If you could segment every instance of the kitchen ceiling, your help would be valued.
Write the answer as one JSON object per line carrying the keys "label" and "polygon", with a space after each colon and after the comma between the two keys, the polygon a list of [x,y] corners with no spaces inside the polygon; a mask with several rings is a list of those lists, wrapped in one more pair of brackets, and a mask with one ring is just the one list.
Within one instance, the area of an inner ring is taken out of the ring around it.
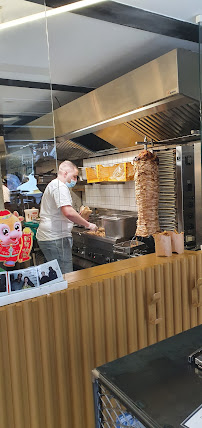
{"label": "kitchen ceiling", "polygon": [[[194,24],[196,15],[202,15],[202,0],[195,0],[191,2],[180,0],[178,3],[174,0],[167,2],[156,0],[125,0],[121,2],[108,2],[104,4],[81,10],[76,13],[66,13],[48,18],[48,34],[50,50],[50,57],[51,79],[56,88],[53,92],[53,104],[55,109],[82,95],[87,91],[100,86],[175,48],[182,48],[198,51],[198,45],[192,41],[183,39],[181,33],[174,36],[149,32],[149,29],[133,28],[127,25],[128,10],[142,9],[142,14],[145,11],[184,21],[178,25],[181,29],[187,23]],[[2,31],[0,46],[0,83],[1,87],[0,104],[0,115],[4,124],[4,119],[9,119],[9,115],[18,118],[19,123],[22,123],[23,118],[28,116],[28,112],[34,112],[40,116],[44,106],[51,102],[50,91],[40,85],[50,83],[48,53],[46,39],[46,29],[44,23],[36,21],[29,24],[25,24]],[[39,12],[44,10],[41,0],[32,1],[14,0],[0,0],[2,17],[1,21],[9,20]],[[121,25],[115,22],[110,22],[110,17],[98,13],[106,6],[113,19],[117,10],[121,7],[123,12],[118,17],[119,21],[125,17],[125,22]],[[61,0],[51,0],[46,4],[50,7],[56,7],[65,3]],[[29,88],[28,82],[37,83],[39,88]],[[22,87],[17,87],[16,79],[21,82]],[[192,33],[194,27],[188,27]],[[193,40],[193,36],[185,36]],[[159,15],[155,19],[159,22]],[[152,15],[154,20],[156,15]]]}

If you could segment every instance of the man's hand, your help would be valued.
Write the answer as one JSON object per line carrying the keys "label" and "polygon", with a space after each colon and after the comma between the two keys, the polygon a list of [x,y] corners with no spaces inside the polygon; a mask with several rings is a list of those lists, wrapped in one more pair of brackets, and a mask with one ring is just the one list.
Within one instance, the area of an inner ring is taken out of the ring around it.
{"label": "man's hand", "polygon": [[60,208],[64,216],[68,218],[71,221],[77,224],[85,227],[93,232],[95,232],[99,229],[98,228],[94,223],[91,223],[81,217],[81,215],[76,212],[72,207],[73,206],[64,206]]}
{"label": "man's hand", "polygon": [[98,230],[98,226],[97,228],[96,224],[92,223],[89,222],[88,230],[89,228],[92,232],[96,232]]}

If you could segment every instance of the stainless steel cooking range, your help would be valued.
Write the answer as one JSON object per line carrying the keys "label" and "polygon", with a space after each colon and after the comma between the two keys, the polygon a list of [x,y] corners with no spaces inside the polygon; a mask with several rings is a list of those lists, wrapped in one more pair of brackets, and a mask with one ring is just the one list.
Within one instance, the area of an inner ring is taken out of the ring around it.
{"label": "stainless steel cooking range", "polygon": [[78,227],[74,227],[72,234],[73,234],[73,250],[72,248],[73,256],[73,260],[74,268],[84,268],[91,267],[97,265],[109,263],[115,261],[113,250],[117,240],[116,238],[108,237],[101,237],[93,235],[88,234],[83,228]]}
{"label": "stainless steel cooking range", "polygon": [[91,267],[98,265],[109,263],[119,260],[140,256],[148,253],[148,248],[143,242],[127,240],[129,241],[124,240],[125,238],[102,237],[89,234],[82,228],[78,227],[73,227],[73,259],[74,269],[81,269]]}
{"label": "stainless steel cooking range", "polygon": [[[137,242],[137,240],[131,241],[135,234],[137,217],[136,213],[120,211],[115,212],[111,210],[100,210],[100,214],[93,214],[91,220],[97,224],[97,225],[105,228],[106,236],[99,236],[89,233],[84,228],[75,226],[73,229],[73,261],[75,269],[80,269],[108,263],[118,260],[123,259],[137,255],[145,254],[146,245],[141,242]],[[125,243],[125,247],[121,244]],[[131,251],[127,249],[131,247]]]}

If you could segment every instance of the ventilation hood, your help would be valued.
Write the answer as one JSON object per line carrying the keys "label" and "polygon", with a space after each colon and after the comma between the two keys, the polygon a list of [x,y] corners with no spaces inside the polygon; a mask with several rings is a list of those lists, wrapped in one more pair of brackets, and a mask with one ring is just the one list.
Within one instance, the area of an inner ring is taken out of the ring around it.
{"label": "ventilation hood", "polygon": [[[89,133],[93,133],[116,146],[116,139],[111,137],[118,134],[118,125],[121,131],[121,139],[124,144],[124,127],[126,134],[131,133],[128,141],[138,141],[138,135],[146,136],[156,141],[174,138],[190,134],[191,129],[199,129],[199,58],[197,53],[181,49],[175,49],[148,63],[93,91],[75,100],[55,111],[56,133],[74,139]],[[82,145],[82,137],[79,141]]]}
{"label": "ventilation hood", "polygon": [[[79,145],[79,150],[83,147],[92,152],[109,149],[113,147],[120,149],[132,147],[136,141],[143,141],[145,136],[159,142],[189,135],[191,131],[200,129],[199,108],[199,54],[182,49],[175,49],[148,63],[61,107],[54,111],[55,132],[57,144],[69,146],[71,141]],[[52,115],[45,115],[30,123],[25,127],[23,132],[30,132],[23,138],[33,141],[46,141],[53,138],[53,129],[51,125]],[[22,128],[7,134],[7,141],[14,139],[22,139]],[[88,154],[85,150],[84,157]]]}

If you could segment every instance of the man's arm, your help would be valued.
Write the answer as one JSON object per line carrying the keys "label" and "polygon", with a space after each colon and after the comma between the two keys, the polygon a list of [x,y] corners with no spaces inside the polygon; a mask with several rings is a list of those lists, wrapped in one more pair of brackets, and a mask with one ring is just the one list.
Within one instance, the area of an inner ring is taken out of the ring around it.
{"label": "man's arm", "polygon": [[64,216],[68,218],[71,221],[77,224],[85,227],[91,230],[91,231],[95,231],[98,229],[96,225],[92,223],[90,223],[81,217],[81,215],[76,212],[73,208],[72,206],[68,205],[61,207],[61,210]]}

